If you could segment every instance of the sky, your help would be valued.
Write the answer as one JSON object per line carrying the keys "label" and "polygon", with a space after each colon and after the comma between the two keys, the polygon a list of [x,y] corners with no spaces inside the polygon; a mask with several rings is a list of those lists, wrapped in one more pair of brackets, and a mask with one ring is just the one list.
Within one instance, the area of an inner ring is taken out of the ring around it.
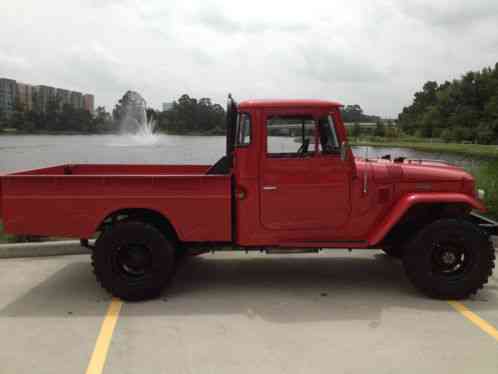
{"label": "sky", "polygon": [[162,102],[171,102],[186,93],[194,97],[209,97],[223,106],[230,91],[236,100],[262,98],[312,98],[337,100],[346,104],[360,104],[366,113],[394,117],[412,101],[413,95],[428,80],[444,81],[457,78],[467,71],[494,65],[498,60],[498,0],[464,0],[302,1],[237,1],[205,0],[201,1],[135,0],[18,0],[14,1],[0,0],[0,77],[9,77],[22,82],[55,86],[95,94],[96,105],[105,105],[109,111],[128,89],[139,91],[151,107],[160,108]]}

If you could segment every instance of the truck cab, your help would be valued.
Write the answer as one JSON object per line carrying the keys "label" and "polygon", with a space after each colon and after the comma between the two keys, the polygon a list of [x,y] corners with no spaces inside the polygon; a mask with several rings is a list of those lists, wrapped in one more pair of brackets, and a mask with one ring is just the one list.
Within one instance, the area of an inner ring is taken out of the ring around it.
{"label": "truck cab", "polygon": [[[340,103],[312,100],[291,101],[269,101],[243,101],[238,106],[233,140],[232,161],[235,187],[234,198],[236,217],[234,233],[236,244],[246,246],[315,246],[319,242],[343,241],[347,236],[345,229],[350,225],[353,206],[351,193],[357,179],[356,164],[351,150],[347,145],[346,133],[340,115]],[[361,240],[362,233],[357,232],[354,240]]]}

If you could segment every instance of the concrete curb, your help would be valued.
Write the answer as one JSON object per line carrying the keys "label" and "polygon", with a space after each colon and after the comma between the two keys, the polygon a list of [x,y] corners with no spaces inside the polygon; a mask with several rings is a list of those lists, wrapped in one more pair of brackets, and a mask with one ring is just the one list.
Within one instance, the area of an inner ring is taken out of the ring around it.
{"label": "concrete curb", "polygon": [[64,255],[87,254],[91,253],[88,249],[81,246],[79,241],[55,241],[51,242],[26,243],[4,244],[0,245],[0,258],[9,258],[32,257],[59,256]]}
{"label": "concrete curb", "polygon": [[[12,258],[35,257],[57,256],[81,254],[89,254],[90,250],[81,246],[79,241],[72,240],[70,241],[57,241],[49,242],[27,243],[3,244],[0,245],[0,258]],[[495,245],[495,251],[498,252],[498,237],[492,237]]]}

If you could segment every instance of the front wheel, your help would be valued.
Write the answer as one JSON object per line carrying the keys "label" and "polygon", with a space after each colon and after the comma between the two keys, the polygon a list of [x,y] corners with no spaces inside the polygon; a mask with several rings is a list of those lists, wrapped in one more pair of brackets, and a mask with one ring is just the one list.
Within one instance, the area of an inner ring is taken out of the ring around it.
{"label": "front wheel", "polygon": [[403,249],[401,246],[391,245],[387,245],[382,248],[382,249],[386,255],[390,256],[391,257],[399,259],[403,257]]}
{"label": "front wheel", "polygon": [[495,255],[493,246],[488,236],[473,224],[463,220],[451,219],[442,219],[431,224],[422,229],[405,249],[403,259],[403,263],[408,277],[417,288],[430,296],[443,299],[462,299],[478,291],[488,280],[494,266]]}
{"label": "front wheel", "polygon": [[174,271],[175,249],[172,243],[156,228],[146,223],[130,221],[125,221],[117,224],[100,236],[95,245],[95,249],[92,253],[92,263],[96,277],[103,287],[113,295],[128,301],[137,301],[157,297],[169,281]]}

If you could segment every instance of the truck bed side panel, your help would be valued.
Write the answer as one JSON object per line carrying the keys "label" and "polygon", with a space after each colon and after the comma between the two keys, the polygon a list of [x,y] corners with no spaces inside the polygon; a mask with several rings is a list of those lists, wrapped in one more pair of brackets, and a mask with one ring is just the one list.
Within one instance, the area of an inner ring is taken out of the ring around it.
{"label": "truck bed side panel", "polygon": [[170,220],[182,241],[229,241],[231,237],[231,193],[229,176],[191,174],[193,175],[122,175],[101,176],[87,175],[11,175],[3,176],[3,193],[2,200],[5,231],[10,233],[84,238],[91,237],[105,217],[119,210],[132,208],[149,209],[160,213]]}
{"label": "truck bed side panel", "polygon": [[158,164],[64,164],[44,168],[22,171],[10,174],[13,175],[91,175],[98,176],[121,175],[167,175],[178,174],[183,175],[198,174],[205,174],[211,165],[190,165],[174,164],[170,165]]}

